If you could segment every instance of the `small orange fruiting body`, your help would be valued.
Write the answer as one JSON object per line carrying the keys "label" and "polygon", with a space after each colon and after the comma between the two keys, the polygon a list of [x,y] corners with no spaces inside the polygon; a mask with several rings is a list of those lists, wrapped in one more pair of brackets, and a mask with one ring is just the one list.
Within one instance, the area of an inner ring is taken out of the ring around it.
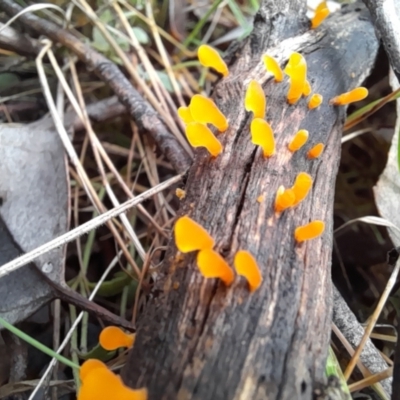
{"label": "small orange fruiting body", "polygon": [[222,151],[223,147],[219,140],[215,136],[211,130],[205,125],[196,121],[191,123],[187,124],[185,132],[188,140],[192,147],[205,147],[213,157],[217,157]]}
{"label": "small orange fruiting body", "polygon": [[192,115],[191,115],[189,107],[179,107],[177,111],[178,115],[185,124],[187,124],[193,122],[194,122]]}
{"label": "small orange fruiting body", "polygon": [[276,82],[281,82],[283,79],[283,72],[275,58],[266,54],[266,55],[263,56],[263,60],[266,70],[272,74],[273,74]]}
{"label": "small orange fruiting body", "polygon": [[201,45],[198,49],[198,58],[201,64],[206,67],[210,67],[220,73],[225,77],[228,76],[229,72],[228,68],[226,64],[220,55],[215,49],[208,45]]}
{"label": "small orange fruiting body", "polygon": [[318,143],[308,151],[307,156],[310,159],[314,159],[319,157],[323,151],[324,150],[324,146],[322,143]]}
{"label": "small orange fruiting body", "polygon": [[284,70],[286,74],[290,77],[290,87],[287,96],[287,100],[289,104],[294,104],[301,98],[305,86],[307,81],[307,67],[306,62],[303,56],[299,53],[295,52],[290,57],[287,65]]}
{"label": "small orange fruiting body", "polygon": [[265,195],[259,195],[256,200],[257,200],[258,203],[262,203],[264,201],[265,197]]}
{"label": "small orange fruiting body", "polygon": [[232,284],[234,277],[233,271],[224,259],[215,251],[211,249],[204,249],[199,252],[197,256],[197,264],[202,275],[206,278],[219,278],[223,281],[226,286],[230,286]]}
{"label": "small orange fruiting body", "polygon": [[81,371],[83,369],[84,373],[81,372],[80,376],[82,384],[77,397],[77,400],[107,400],[111,399],[120,400],[147,400],[148,394],[146,389],[132,389],[126,386],[125,385],[120,377],[116,375],[103,364],[103,366],[97,365],[96,368],[85,367],[85,364],[94,360],[88,360],[81,366]]}
{"label": "small orange fruiting body", "polygon": [[304,85],[302,95],[305,97],[309,96],[312,90],[311,86],[308,80],[307,79]]}
{"label": "small orange fruiting body", "polygon": [[335,105],[348,105],[348,104],[362,100],[368,96],[368,91],[369,90],[364,87],[358,87],[348,92],[344,93],[338,96],[337,96],[330,100],[330,104]]}
{"label": "small orange fruiting body", "polygon": [[128,334],[123,331],[118,327],[114,326],[108,326],[101,331],[99,338],[100,345],[105,349],[109,351],[115,350],[121,347],[131,348],[133,346],[135,339],[135,334]]}
{"label": "small orange fruiting body", "polygon": [[185,215],[186,216],[181,217],[176,221],[174,229],[175,239],[176,245],[179,251],[183,253],[188,253],[188,252],[206,249],[211,249],[214,245],[214,240],[206,230],[199,224],[193,220],[189,217]]}
{"label": "small orange fruiting body", "polygon": [[330,12],[327,6],[327,5],[326,1],[323,1],[323,2],[319,4],[315,11],[315,14],[311,21],[311,28],[314,29],[316,28],[329,16]]}
{"label": "small orange fruiting body", "polygon": [[307,130],[302,129],[297,132],[289,144],[288,147],[291,152],[295,152],[299,150],[307,141],[309,136],[309,134]]}
{"label": "small orange fruiting body", "polygon": [[293,206],[296,199],[294,190],[292,189],[287,189],[285,190],[284,186],[280,186],[278,189],[276,196],[275,203],[275,211],[277,212],[281,212],[288,208],[292,207]]}
{"label": "small orange fruiting body", "polygon": [[101,361],[97,359],[87,359],[81,366],[79,370],[80,381],[81,380],[82,381],[85,379],[87,375],[96,369],[101,368],[107,368],[107,366]]}
{"label": "small orange fruiting body", "polygon": [[324,222],[319,220],[315,220],[303,226],[297,227],[295,230],[295,240],[298,242],[302,242],[308,240],[313,239],[319,236],[324,232],[325,226]]}
{"label": "small orange fruiting body", "polygon": [[292,188],[293,191],[295,196],[295,200],[293,204],[293,206],[298,205],[301,201],[305,199],[309,192],[312,187],[313,182],[311,176],[308,174],[304,172],[300,172],[297,176],[295,180],[294,184]]}
{"label": "small orange fruiting body", "polygon": [[237,274],[245,277],[248,282],[251,293],[252,292],[258,289],[262,282],[262,278],[261,273],[256,261],[252,255],[247,251],[243,250],[239,250],[236,254],[234,259],[234,263]]}
{"label": "small orange fruiting body", "polygon": [[185,198],[186,194],[185,190],[178,188],[177,188],[175,192],[176,196],[181,200]]}
{"label": "small orange fruiting body", "polygon": [[264,118],[265,114],[266,106],[266,98],[263,90],[261,85],[255,80],[251,80],[246,91],[245,100],[245,109],[249,112],[253,112],[254,118]]}
{"label": "small orange fruiting body", "polygon": [[308,103],[308,107],[310,110],[316,108],[320,106],[323,100],[323,96],[319,94],[313,94],[310,99]]}
{"label": "small orange fruiting body", "polygon": [[202,95],[197,94],[192,97],[189,105],[189,109],[192,117],[194,121],[200,123],[205,124],[209,123],[213,125],[221,132],[227,131],[229,125],[227,119],[212,100]]}
{"label": "small orange fruiting body", "polygon": [[272,128],[271,127],[268,122],[260,118],[254,118],[250,126],[251,135],[253,144],[258,145],[263,148],[263,153],[264,157],[270,157],[275,154],[275,140]]}

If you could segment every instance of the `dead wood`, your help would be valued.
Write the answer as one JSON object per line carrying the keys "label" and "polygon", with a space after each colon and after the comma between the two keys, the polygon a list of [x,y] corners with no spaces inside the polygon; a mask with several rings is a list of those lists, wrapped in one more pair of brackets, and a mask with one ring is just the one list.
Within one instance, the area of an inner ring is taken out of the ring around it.
{"label": "dead wood", "polygon": [[[359,85],[368,74],[374,61],[378,45],[372,25],[363,6],[348,7],[332,16],[318,30],[310,31],[305,16],[305,2],[292,0],[264,1],[255,19],[253,34],[231,53],[230,76],[217,84],[212,97],[231,122],[229,130],[219,136],[225,151],[213,161],[203,150],[198,151],[186,183],[186,195],[179,214],[187,214],[204,226],[216,239],[216,249],[231,263],[237,249],[248,249],[258,260],[264,279],[262,287],[251,296],[244,281],[237,279],[231,288],[226,288],[219,282],[202,278],[197,269],[194,255],[180,256],[171,240],[159,279],[155,284],[153,295],[139,322],[136,342],[122,374],[124,380],[132,387],[148,386],[151,399],[244,399],[311,399],[316,384],[324,381],[324,370],[331,329],[332,292],[330,272],[331,261],[334,189],[341,148],[340,140],[345,114],[345,108],[329,106],[328,101],[336,95]],[[260,60],[265,51],[278,58],[282,66],[292,51],[300,51],[308,62],[308,76],[314,92],[324,95],[324,103],[317,110],[308,111],[306,98],[289,107],[285,99],[288,88],[287,80],[279,85],[267,76]],[[261,82],[267,97],[267,119],[275,131],[277,155],[265,160],[261,152],[250,142],[249,125],[252,117],[244,111],[243,102],[245,88],[251,78]],[[314,188],[304,202],[279,216],[272,210],[278,185],[291,186],[296,175],[302,171],[308,172],[314,178]],[[313,219],[323,219],[327,225],[323,237],[299,245],[294,242],[294,228]],[[292,156],[287,149],[288,142],[298,129],[307,129],[310,133],[309,143]],[[306,151],[319,141],[327,145],[320,159],[312,161],[306,159]],[[265,196],[261,203],[256,202],[260,194]]]}
{"label": "dead wood", "polygon": [[[186,171],[190,164],[190,158],[173,135],[168,130],[158,114],[131,84],[125,76],[115,64],[105,57],[81,41],[71,33],[51,22],[40,18],[30,13],[26,13],[20,16],[18,20],[26,26],[58,43],[60,43],[69,49],[104,81],[108,84],[118,97],[121,103],[125,105],[131,116],[142,132],[148,132],[160,150],[169,161],[174,169],[178,172],[182,172]],[[0,0],[0,9],[5,11],[8,15],[13,16],[23,9],[12,0]]]}

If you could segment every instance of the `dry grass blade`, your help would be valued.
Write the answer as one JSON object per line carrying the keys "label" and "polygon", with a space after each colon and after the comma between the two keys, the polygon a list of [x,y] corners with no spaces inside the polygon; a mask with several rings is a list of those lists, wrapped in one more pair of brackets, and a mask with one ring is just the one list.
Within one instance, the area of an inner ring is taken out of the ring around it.
{"label": "dry grass blade", "polygon": [[365,388],[373,385],[393,375],[393,367],[391,367],[381,372],[370,376],[352,384],[348,385],[350,392],[353,392],[361,390]]}
{"label": "dry grass blade", "polygon": [[132,207],[136,206],[145,200],[173,185],[181,180],[182,175],[178,175],[150,189],[138,196],[123,203],[119,206],[106,212],[76,228],[36,249],[25,254],[11,262],[4,264],[0,271],[0,278],[36,259],[39,256],[66,243],[68,243],[98,227],[110,220],[125,212]]}
{"label": "dry grass blade", "polygon": [[[56,109],[47,80],[43,65],[43,56],[47,53],[52,45],[50,41],[46,40],[46,44],[40,52],[36,60],[36,64],[39,77],[43,90],[45,98],[54,122],[57,131],[68,155],[71,161],[77,170],[79,176],[89,197],[99,212],[104,212],[105,209],[92,185],[88,176],[79,159],[61,120]],[[136,276],[140,276],[140,270],[136,263],[133,259],[124,242],[112,221],[106,221],[107,225],[111,231],[119,245],[123,251],[125,256],[135,272]]]}
{"label": "dry grass blade", "polygon": [[391,291],[395,284],[399,273],[400,267],[400,261],[397,261],[396,265],[385,288],[377,305],[372,315],[370,316],[368,324],[365,329],[365,332],[360,343],[357,348],[351,360],[344,373],[345,378],[348,380],[352,373],[359,357],[368,338],[369,338],[382,311],[382,310],[386,303]]}
{"label": "dry grass blade", "polygon": [[[111,271],[119,261],[122,254],[121,250],[114,258],[106,269],[93,290],[89,297],[89,301],[92,301],[96,295],[99,289]],[[73,333],[81,321],[84,315],[84,312],[81,312],[76,319],[67,333],[63,341],[56,351],[57,355],[62,352],[69,342]],[[34,400],[37,392],[46,380],[48,375],[49,375],[56,364],[57,360],[53,358],[46,369],[41,378],[30,395],[29,400]]]}

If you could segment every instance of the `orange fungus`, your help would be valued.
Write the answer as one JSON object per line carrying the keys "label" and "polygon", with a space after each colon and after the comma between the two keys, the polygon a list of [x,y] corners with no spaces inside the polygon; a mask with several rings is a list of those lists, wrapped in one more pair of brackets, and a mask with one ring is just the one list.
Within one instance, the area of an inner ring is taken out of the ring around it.
{"label": "orange fungus", "polygon": [[202,95],[196,94],[191,99],[189,106],[190,112],[194,121],[200,123],[205,124],[209,123],[213,125],[221,132],[226,131],[229,125],[227,119],[212,100]]}
{"label": "orange fungus", "polygon": [[303,56],[299,53],[295,52],[290,57],[287,65],[285,69],[285,73],[290,77],[290,85],[289,90],[287,96],[287,100],[289,104],[294,104],[300,99],[303,94],[303,91],[307,81],[307,67],[306,62]]}
{"label": "orange fungus", "polygon": [[362,100],[368,96],[368,91],[369,90],[364,87],[359,87],[350,91],[337,96],[330,100],[330,104],[335,105],[348,105],[348,104]]}
{"label": "orange fungus", "polygon": [[186,194],[185,190],[181,189],[182,188],[177,188],[175,192],[175,195],[180,199],[178,200],[183,200],[185,198]]}
{"label": "orange fungus", "polygon": [[323,96],[319,94],[313,94],[310,99],[308,103],[308,107],[309,109],[313,109],[319,107],[321,104],[323,100]]}
{"label": "orange fungus", "polygon": [[175,238],[176,245],[179,251],[183,253],[188,253],[188,252],[206,249],[211,249],[214,245],[214,240],[206,230],[199,224],[187,216],[183,216],[178,219],[175,224],[174,230]]}
{"label": "orange fungus", "polygon": [[263,55],[263,60],[266,70],[272,74],[273,74],[276,82],[281,82],[283,79],[283,72],[275,58],[272,58],[274,57],[267,55]]}
{"label": "orange fungus", "polygon": [[253,112],[254,118],[264,118],[265,114],[266,106],[266,98],[263,90],[260,84],[255,80],[251,80],[246,91],[245,100],[245,109],[249,112]]}
{"label": "orange fungus", "polygon": [[295,195],[295,200],[293,204],[294,206],[298,204],[303,200],[304,200],[307,195],[312,187],[313,182],[311,176],[308,174],[304,172],[300,172],[297,176],[293,185],[292,189]]}
{"label": "orange fungus", "polygon": [[120,377],[116,375],[105,366],[93,369],[89,369],[85,367],[85,364],[90,362],[93,360],[88,360],[82,365],[81,369],[83,368],[86,372],[83,376],[81,375],[82,384],[77,397],[77,400],[108,400],[112,399],[117,400],[147,400],[148,396],[146,389],[132,389],[126,386]]}
{"label": "orange fungus", "polygon": [[230,286],[233,281],[234,277],[233,271],[225,260],[215,251],[211,249],[207,249],[199,251],[197,258],[197,264],[200,271],[202,275],[206,278],[219,278],[223,281],[226,286]]}
{"label": "orange fungus", "polygon": [[190,111],[189,107],[179,107],[177,111],[178,115],[185,124],[187,124],[194,121],[190,112]]}
{"label": "orange fungus", "polygon": [[317,7],[315,11],[315,14],[311,21],[311,28],[314,29],[316,28],[329,16],[330,12],[327,6],[327,5],[326,1],[322,1]]}
{"label": "orange fungus", "polygon": [[318,143],[308,151],[307,156],[310,159],[314,159],[319,157],[323,151],[324,150],[324,146],[322,143]]}
{"label": "orange fungus", "polygon": [[241,250],[236,253],[234,260],[234,263],[237,274],[243,276],[248,282],[251,293],[252,292],[259,288],[262,282],[262,278],[260,270],[255,259],[249,252],[244,250]]}
{"label": "orange fungus", "polygon": [[222,144],[220,142],[206,125],[198,122],[193,122],[186,125],[186,135],[189,142],[193,147],[205,147],[213,157],[217,156],[222,152],[223,148]]}
{"label": "orange fungus", "polygon": [[99,339],[100,345],[105,349],[109,351],[115,350],[121,347],[131,348],[133,346],[135,339],[135,334],[128,334],[118,327],[114,326],[110,326],[105,328],[104,328],[100,334]]}
{"label": "orange fungus", "polygon": [[290,207],[294,205],[295,199],[295,194],[293,190],[291,189],[285,189],[284,186],[280,186],[277,191],[275,202],[275,211],[277,212],[281,212]]}
{"label": "orange fungus", "polygon": [[270,157],[275,154],[275,141],[273,131],[269,123],[264,120],[260,118],[254,118],[250,126],[251,135],[253,144],[258,145],[263,148],[263,153],[264,157]]}
{"label": "orange fungus", "polygon": [[201,45],[198,49],[198,58],[201,64],[206,67],[210,67],[220,73],[225,77],[228,76],[229,72],[228,68],[226,64],[220,55],[217,50],[208,45]]}
{"label": "orange fungus", "polygon": [[291,152],[295,152],[298,150],[307,142],[309,134],[307,130],[302,129],[298,131],[292,139],[288,146],[288,147]]}
{"label": "orange fungus", "polygon": [[295,230],[295,238],[297,242],[302,242],[308,240],[313,239],[321,235],[325,229],[325,225],[323,221],[315,220],[303,226],[297,227]]}
{"label": "orange fungus", "polygon": [[96,369],[101,368],[107,368],[107,366],[101,361],[97,359],[87,359],[82,365],[79,370],[79,372],[80,380],[83,381],[89,373],[90,373]]}

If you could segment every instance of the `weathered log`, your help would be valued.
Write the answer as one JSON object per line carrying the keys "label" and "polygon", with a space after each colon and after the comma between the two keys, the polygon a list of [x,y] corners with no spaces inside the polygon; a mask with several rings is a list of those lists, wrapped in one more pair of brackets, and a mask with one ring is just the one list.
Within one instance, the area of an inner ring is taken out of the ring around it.
{"label": "weathered log", "polygon": [[[344,8],[325,21],[320,28],[311,31],[305,17],[306,1],[264,1],[255,19],[253,33],[232,55],[229,76],[217,83],[212,97],[229,119],[230,129],[219,137],[224,146],[224,152],[213,160],[202,150],[198,151],[186,183],[186,197],[181,204],[180,215],[187,214],[206,228],[216,240],[216,249],[231,263],[237,249],[248,249],[256,258],[261,267],[264,280],[261,289],[250,295],[245,282],[238,278],[229,289],[217,281],[202,278],[195,265],[195,255],[180,256],[171,242],[150,303],[139,322],[136,342],[122,373],[123,378],[131,387],[148,386],[151,399],[253,399],[311,399],[315,383],[324,381],[324,370],[331,329],[332,294],[330,274],[334,186],[341,150],[340,142],[345,112],[345,108],[329,106],[329,99],[359,85],[368,74],[374,61],[378,45],[373,28],[363,5]],[[308,66],[308,76],[313,92],[323,94],[324,102],[318,109],[308,111],[306,99],[301,99],[295,106],[289,106],[285,100],[289,82],[277,83],[264,71],[261,56],[266,52],[278,58],[283,65],[292,51],[299,51],[305,56]],[[245,89],[250,79],[257,79],[262,85],[267,97],[267,119],[275,131],[277,152],[274,157],[264,159],[260,150],[251,143],[249,129],[251,117],[244,109],[243,102]],[[274,199],[279,185],[290,187],[300,171],[308,172],[314,179],[313,190],[299,206],[280,215],[274,213]],[[299,245],[294,240],[294,229],[314,219],[325,220],[326,230],[322,237]],[[293,155],[287,149],[288,140],[300,129],[307,129],[310,134],[308,145]],[[325,143],[325,151],[319,159],[311,161],[306,158],[307,149],[319,142]],[[265,196],[261,203],[256,202],[260,194]]]}

